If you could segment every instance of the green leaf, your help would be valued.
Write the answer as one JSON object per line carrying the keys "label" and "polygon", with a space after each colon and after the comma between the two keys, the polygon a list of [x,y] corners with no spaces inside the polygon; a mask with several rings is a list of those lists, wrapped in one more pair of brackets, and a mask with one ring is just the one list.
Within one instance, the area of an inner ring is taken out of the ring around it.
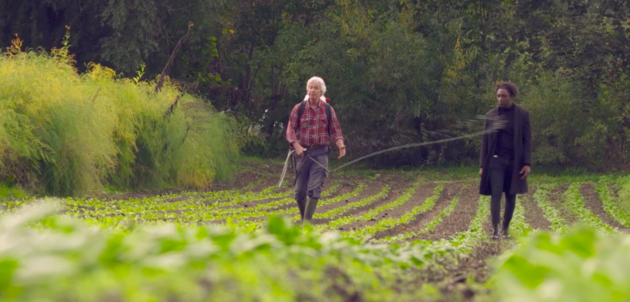
{"label": "green leaf", "polygon": [[529,288],[535,288],[541,284],[544,280],[546,275],[549,271],[549,269],[542,267],[537,266],[531,263],[526,259],[519,255],[513,255],[507,259],[503,265],[503,268],[507,269],[519,279],[523,284]]}
{"label": "green leaf", "polygon": [[0,261],[0,287],[1,291],[7,290],[11,285],[11,280],[14,272],[19,266],[18,261],[13,259],[5,259]]}

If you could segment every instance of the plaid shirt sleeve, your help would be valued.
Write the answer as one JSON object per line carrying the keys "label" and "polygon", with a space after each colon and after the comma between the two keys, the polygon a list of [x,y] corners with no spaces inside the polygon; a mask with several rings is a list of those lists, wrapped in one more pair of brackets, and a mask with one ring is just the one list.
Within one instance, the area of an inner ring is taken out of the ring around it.
{"label": "plaid shirt sleeve", "polygon": [[294,142],[298,141],[296,134],[298,130],[297,126],[298,118],[298,108],[299,104],[292,109],[292,110],[290,115],[288,124],[287,125],[286,138],[290,145],[293,145]]}
{"label": "plaid shirt sleeve", "polygon": [[331,105],[330,110],[331,108],[332,128],[330,131],[333,143],[337,142],[337,140],[341,139],[343,140],[342,130],[339,122],[336,115],[335,111]]}

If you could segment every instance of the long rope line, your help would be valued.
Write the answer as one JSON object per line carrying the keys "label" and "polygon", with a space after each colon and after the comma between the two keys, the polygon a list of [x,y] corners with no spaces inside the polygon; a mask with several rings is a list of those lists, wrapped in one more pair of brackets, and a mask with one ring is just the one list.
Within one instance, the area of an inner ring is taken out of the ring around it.
{"label": "long rope line", "polygon": [[[483,135],[497,130],[493,128],[491,129],[482,131],[466,135],[450,138],[427,142],[408,144],[401,146],[394,147],[372,153],[351,161],[338,167],[334,169],[330,170],[326,167],[315,160],[309,155],[305,154],[305,156],[324,169],[329,173],[332,173],[357,162],[376,155],[397,150],[401,149],[408,148],[444,143]],[[289,160],[291,156],[296,150],[291,150],[288,155],[285,163],[278,187],[280,188],[286,174],[287,169]]]}

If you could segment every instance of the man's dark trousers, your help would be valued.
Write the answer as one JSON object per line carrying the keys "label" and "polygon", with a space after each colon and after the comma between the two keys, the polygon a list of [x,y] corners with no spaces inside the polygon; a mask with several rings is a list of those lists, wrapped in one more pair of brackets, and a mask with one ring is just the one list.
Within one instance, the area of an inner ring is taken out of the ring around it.
{"label": "man's dark trousers", "polygon": [[[302,219],[303,221],[306,215],[307,220],[311,219],[318,201],[321,195],[321,189],[328,173],[323,167],[328,167],[329,155],[329,148],[326,146],[313,149],[307,149],[304,156],[295,156],[296,174],[294,189],[294,195],[298,205]],[[307,210],[307,195],[310,200],[311,208]],[[313,161],[317,161],[319,165]]]}
{"label": "man's dark trousers", "polygon": [[516,194],[509,194],[510,190],[512,175],[514,167],[512,159],[504,158],[495,155],[492,158],[489,166],[491,191],[491,210],[492,222],[494,230],[498,232],[499,218],[500,220],[501,198],[503,193],[505,193],[506,201],[506,205],[504,213],[503,228],[506,232],[512,218],[515,207]]}

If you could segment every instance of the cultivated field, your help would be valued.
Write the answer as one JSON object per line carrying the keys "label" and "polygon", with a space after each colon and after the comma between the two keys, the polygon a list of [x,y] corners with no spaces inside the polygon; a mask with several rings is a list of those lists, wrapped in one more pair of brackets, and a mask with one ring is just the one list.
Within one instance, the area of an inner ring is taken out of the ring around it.
{"label": "cultivated field", "polygon": [[[393,279],[379,277],[380,285],[392,289],[391,293],[367,293],[356,276],[361,273],[347,271],[338,275],[346,281],[334,281],[321,290],[321,296],[344,301],[385,300],[413,300],[420,295],[426,300],[481,300],[494,298],[493,286],[485,283],[494,273],[488,261],[518,245],[518,239],[536,232],[564,233],[577,223],[583,223],[600,234],[626,233],[630,225],[630,219],[617,205],[617,187],[613,185],[613,178],[571,178],[531,177],[529,194],[519,196],[511,230],[515,240],[490,241],[489,198],[479,196],[477,179],[472,176],[450,179],[433,173],[375,173],[330,175],[313,221],[315,231],[333,231],[341,235],[328,243],[351,242],[358,254],[350,255],[348,259],[360,259],[365,268],[373,266],[372,262],[361,258],[369,249],[372,256],[385,258],[396,267],[409,267],[402,277],[399,272],[392,272]],[[207,226],[218,225],[232,237],[224,248],[235,258],[233,248],[248,249],[245,245],[259,247],[265,240],[260,231],[274,229],[267,217],[280,216],[298,224],[299,215],[289,184],[291,178],[279,189],[276,185],[281,167],[276,164],[251,163],[240,175],[237,182],[230,186],[203,192],[174,192],[157,195],[137,193],[57,200],[55,211],[63,217],[76,217],[81,221],[123,234],[119,241],[136,240],[156,240],[162,243],[134,251],[140,255],[153,247],[158,255],[170,251],[180,251],[191,244],[189,239],[159,241],[158,235],[145,237],[137,235],[139,225],[167,227],[172,223],[188,227],[175,229],[197,232]],[[220,283],[235,290],[212,298],[250,299],[234,291],[248,291],[234,284],[248,276],[239,276],[226,283]],[[3,201],[4,212],[14,213],[33,200],[19,201]],[[188,264],[209,261],[196,259],[189,251],[184,258],[154,260],[163,264],[180,261]],[[316,250],[334,254],[348,252],[343,248],[326,247],[319,238]],[[283,225],[281,233],[270,231],[277,236],[299,236],[300,230]],[[282,300],[282,295],[265,295],[253,290],[251,301],[265,301],[259,297]],[[307,288],[287,296],[287,301],[305,297],[303,293],[318,290]],[[250,277],[274,275],[274,270],[262,269]],[[248,240],[237,244],[233,241],[241,234],[251,234]],[[58,230],[59,223],[44,222],[38,224]],[[370,248],[385,247],[384,254]],[[332,261],[328,253],[320,261]],[[72,255],[71,249],[66,249],[64,256]],[[248,256],[247,261],[263,265]],[[109,259],[110,266],[120,260]],[[326,270],[323,276],[336,275]],[[291,275],[290,270],[276,273]],[[164,227],[163,232],[177,232]],[[235,266],[225,270],[238,270]],[[3,263],[0,256],[0,272]],[[269,290],[274,291],[272,281]],[[107,240],[116,240],[114,235]],[[308,232],[310,236],[319,232]]]}

